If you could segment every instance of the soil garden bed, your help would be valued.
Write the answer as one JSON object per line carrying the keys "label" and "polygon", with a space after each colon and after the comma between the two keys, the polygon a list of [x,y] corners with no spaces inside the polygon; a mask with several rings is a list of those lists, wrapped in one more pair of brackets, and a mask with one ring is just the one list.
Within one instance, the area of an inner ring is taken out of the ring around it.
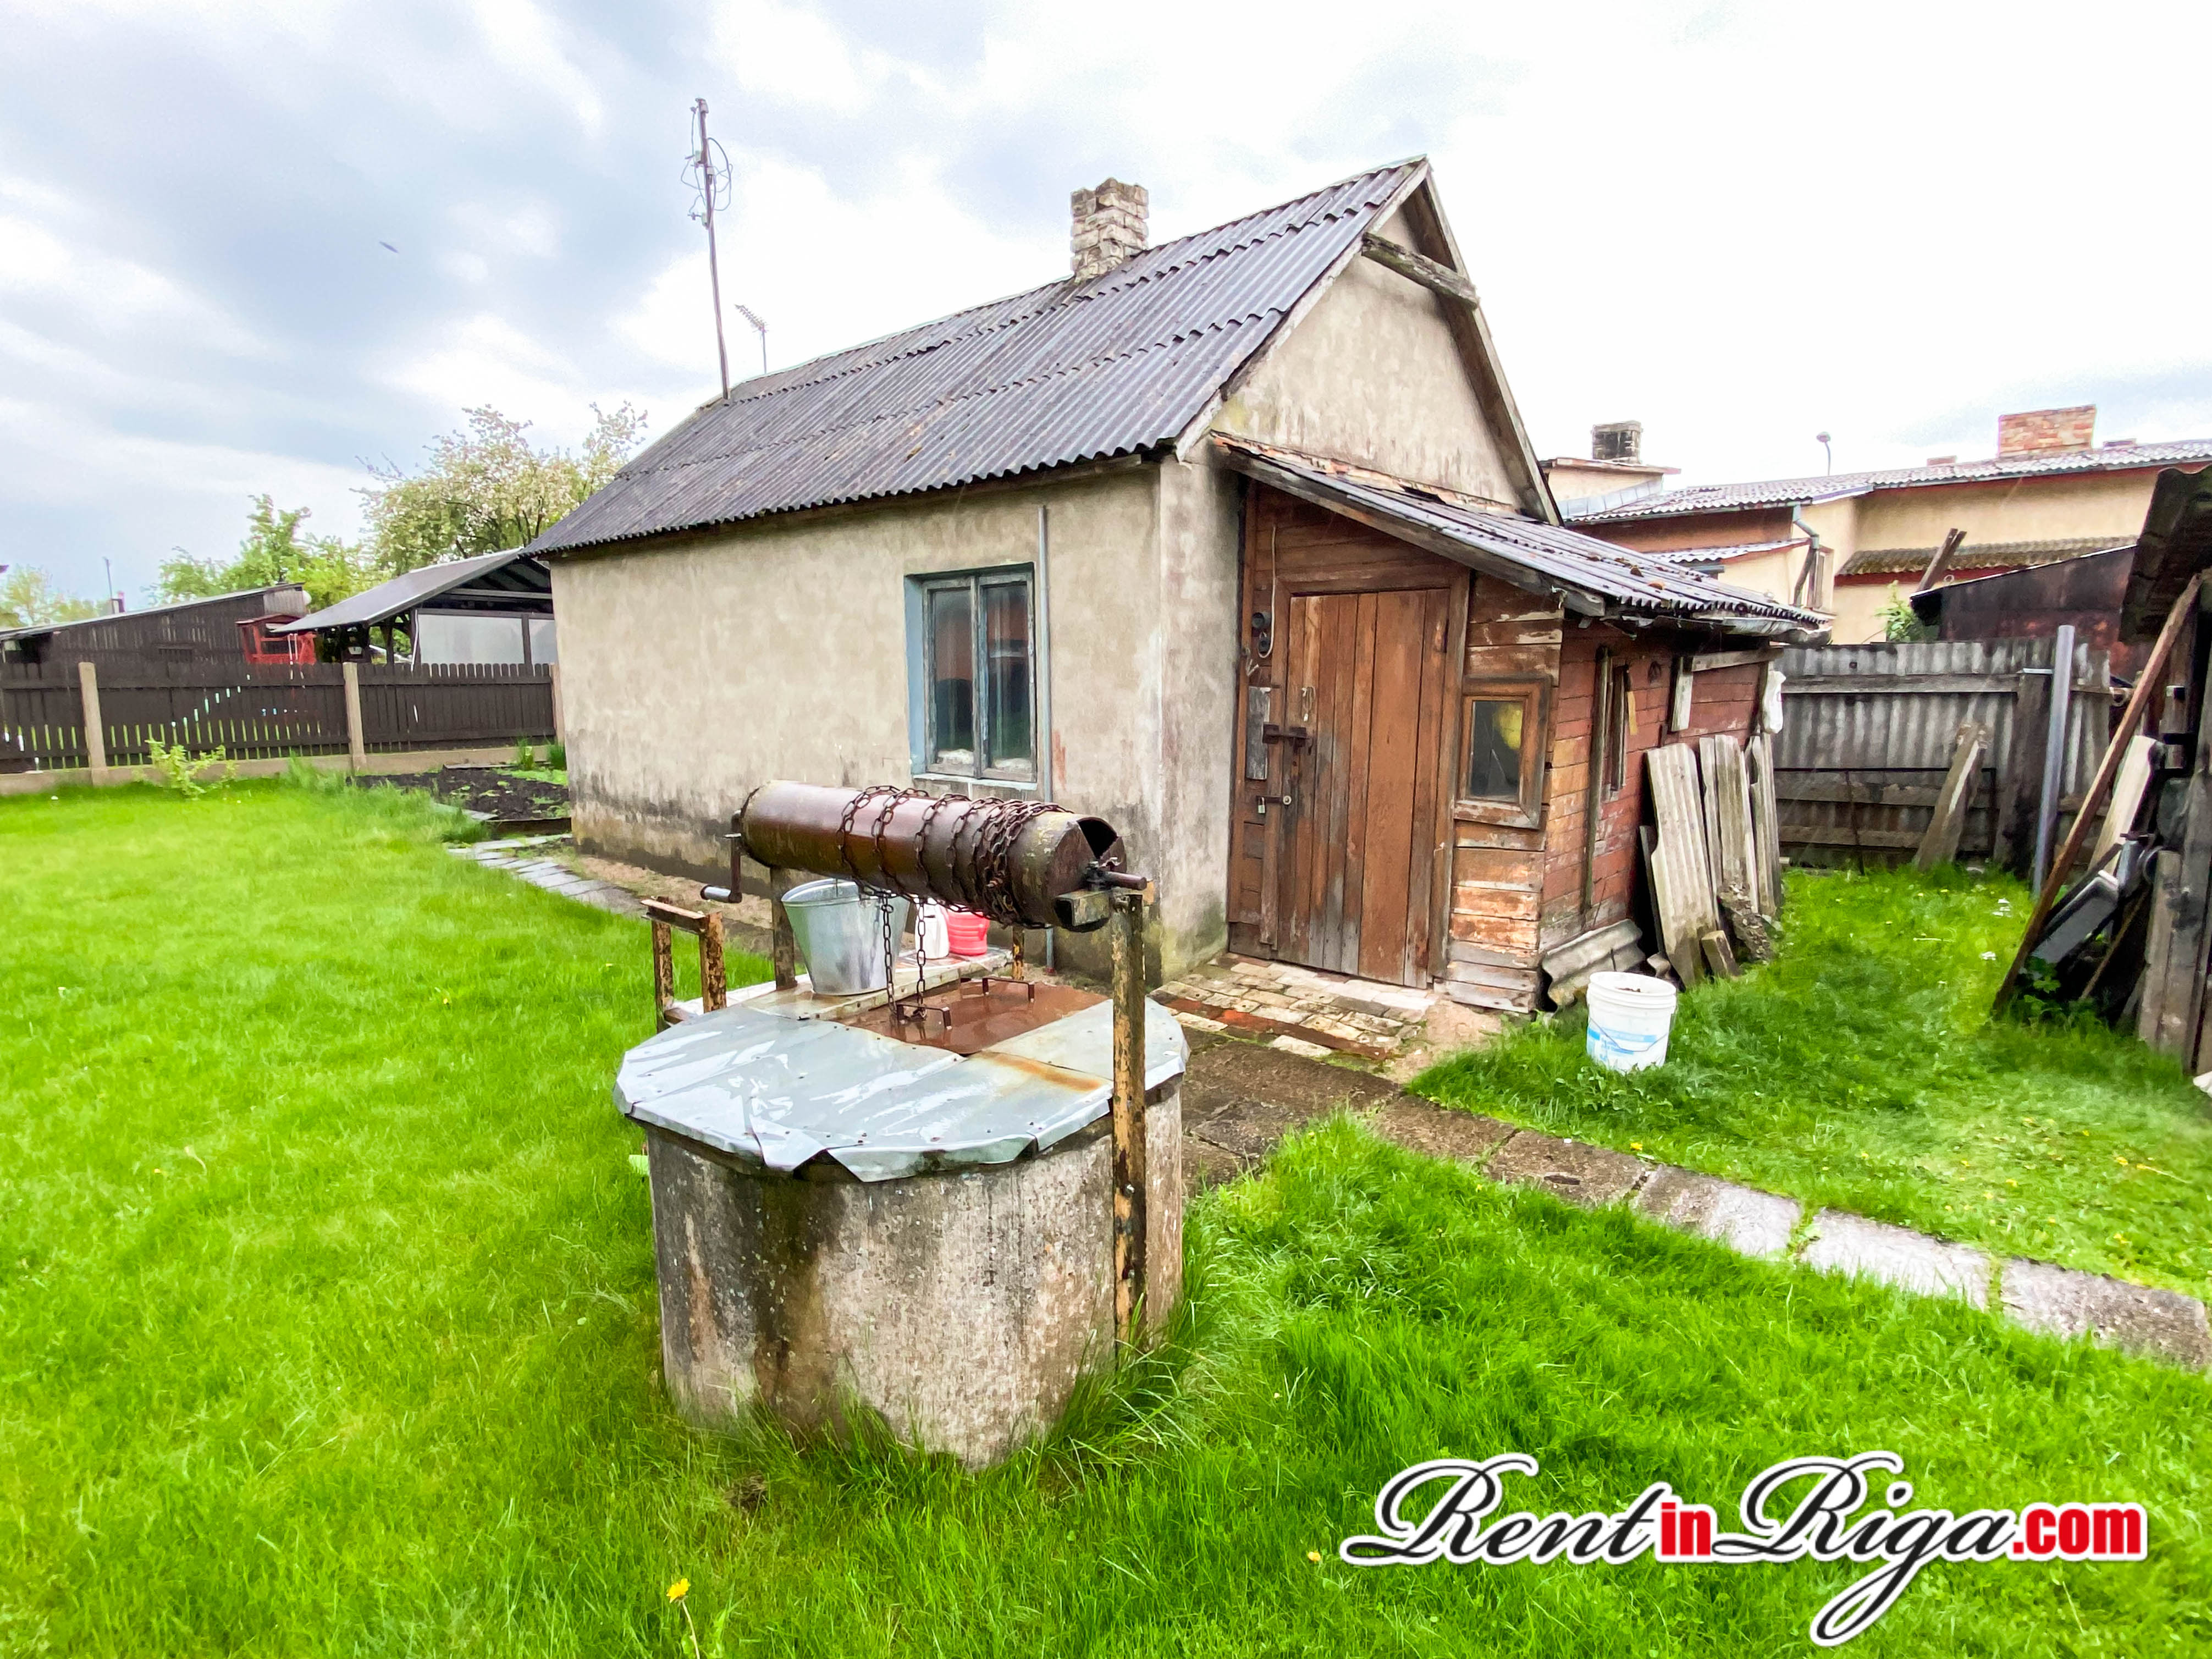
{"label": "soil garden bed", "polygon": [[519,775],[507,769],[495,767],[447,767],[434,772],[387,775],[376,782],[428,793],[441,801],[471,812],[484,814],[502,828],[547,830],[566,827],[570,810],[565,785]]}

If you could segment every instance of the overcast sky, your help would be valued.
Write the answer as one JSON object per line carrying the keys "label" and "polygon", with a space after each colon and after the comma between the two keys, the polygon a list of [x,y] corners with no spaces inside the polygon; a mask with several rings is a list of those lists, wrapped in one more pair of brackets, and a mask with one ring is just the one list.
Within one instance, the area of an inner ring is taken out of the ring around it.
{"label": "overcast sky", "polygon": [[[72,589],[98,591],[103,556],[135,597],[171,548],[228,552],[256,492],[313,507],[313,528],[352,533],[365,459],[410,463],[469,405],[489,402],[573,443],[597,403],[635,402],[661,433],[715,386],[703,242],[681,177],[691,98],[703,94],[737,173],[721,246],[725,296],[763,315],[778,367],[1065,273],[1068,191],[1111,174],[1149,187],[1155,240],[1205,227],[1383,161],[1427,152],[1540,454],[1584,453],[1592,422],[1641,418],[1648,453],[1700,482],[1819,471],[1818,429],[1832,432],[1838,470],[1991,452],[2000,410],[2094,401],[2101,439],[2212,436],[2212,357],[2202,326],[2212,222],[2193,203],[2206,138],[2190,68],[2212,44],[2212,5],[1280,5],[697,4],[0,0],[0,559],[46,566]],[[732,368],[757,368],[757,345],[738,327]]]}

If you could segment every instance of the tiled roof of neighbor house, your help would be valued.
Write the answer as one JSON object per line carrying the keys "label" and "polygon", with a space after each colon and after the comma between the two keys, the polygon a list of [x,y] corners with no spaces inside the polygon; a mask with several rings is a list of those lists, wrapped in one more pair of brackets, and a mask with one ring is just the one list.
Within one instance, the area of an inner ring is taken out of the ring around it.
{"label": "tiled roof of neighbor house", "polygon": [[1147,450],[1179,437],[1316,283],[1355,249],[1384,210],[1426,173],[1417,159],[1357,176],[1282,205],[1143,251],[1097,278],[1069,278],[747,382],[700,410],[532,544],[532,551],[551,552],[737,521],[768,514],[902,495]]}
{"label": "tiled roof of neighbor house", "polygon": [[1735,632],[1826,634],[1827,617],[1686,570],[1672,556],[1634,550],[1569,529],[1489,511],[1435,487],[1416,484],[1367,469],[1216,434],[1212,440],[1228,463],[1262,480],[1520,586],[1555,595],[1577,613],[1631,621],[1696,623]]}
{"label": "tiled roof of neighbor house", "polygon": [[[1950,568],[1960,570],[2020,568],[2045,564],[2125,544],[2126,538],[2100,537],[2006,542],[1965,542],[1954,556]],[[1939,549],[1929,547],[1863,550],[1847,559],[1838,573],[1838,578],[1922,572]]]}
{"label": "tiled roof of neighbor house", "polygon": [[[277,634],[313,632],[350,626],[380,625],[438,598],[452,596],[452,608],[462,608],[463,598],[488,608],[505,599],[520,600],[550,594],[550,575],[542,562],[520,548],[426,566],[403,574],[269,632]],[[465,587],[477,590],[465,596],[456,592]]]}
{"label": "tiled roof of neighbor house", "polygon": [[1605,498],[1609,504],[1577,512],[1573,499],[1559,503],[1563,518],[1576,523],[1620,522],[1822,501],[1887,489],[1911,488],[2166,466],[2179,462],[2212,459],[2212,439],[2146,444],[2116,444],[2087,450],[2041,452],[1994,459],[1751,483],[1703,485],[1651,492],[1626,501]]}

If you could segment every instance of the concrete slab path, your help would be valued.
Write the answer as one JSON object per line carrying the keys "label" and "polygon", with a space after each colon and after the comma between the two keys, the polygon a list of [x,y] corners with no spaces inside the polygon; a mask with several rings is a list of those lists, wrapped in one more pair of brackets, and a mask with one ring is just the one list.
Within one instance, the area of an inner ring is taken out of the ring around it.
{"label": "concrete slab path", "polygon": [[1539,1188],[1586,1208],[1627,1201],[1650,1220],[1714,1241],[1744,1255],[1870,1279],[1916,1294],[1957,1297],[1980,1310],[1996,1304],[2016,1325],[2063,1339],[2081,1337],[2192,1370],[2212,1369],[2212,1324],[2201,1301],[2178,1293],[2015,1257],[1996,1264],[1982,1250],[1848,1213],[1822,1208],[1798,1238],[1804,1208],[1798,1200],[1623,1153],[1553,1137],[1411,1097],[1371,1073],[1231,1036],[1213,1021],[1182,1016],[1194,1053],[1182,1095],[1187,1178],[1194,1190],[1233,1179],[1258,1164],[1287,1133],[1345,1109],[1362,1115],[1378,1136],[1413,1152],[1466,1164],[1495,1180]]}

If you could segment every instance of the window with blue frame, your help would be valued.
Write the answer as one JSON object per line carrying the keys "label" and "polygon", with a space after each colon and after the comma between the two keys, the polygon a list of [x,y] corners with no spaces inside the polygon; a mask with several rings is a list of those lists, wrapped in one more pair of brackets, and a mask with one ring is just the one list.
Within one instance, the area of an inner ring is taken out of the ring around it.
{"label": "window with blue frame", "polygon": [[921,708],[919,769],[930,775],[1031,782],[1036,777],[1033,715],[1035,665],[1030,568],[1026,567],[914,579],[919,605],[909,609],[915,624],[909,640]]}

